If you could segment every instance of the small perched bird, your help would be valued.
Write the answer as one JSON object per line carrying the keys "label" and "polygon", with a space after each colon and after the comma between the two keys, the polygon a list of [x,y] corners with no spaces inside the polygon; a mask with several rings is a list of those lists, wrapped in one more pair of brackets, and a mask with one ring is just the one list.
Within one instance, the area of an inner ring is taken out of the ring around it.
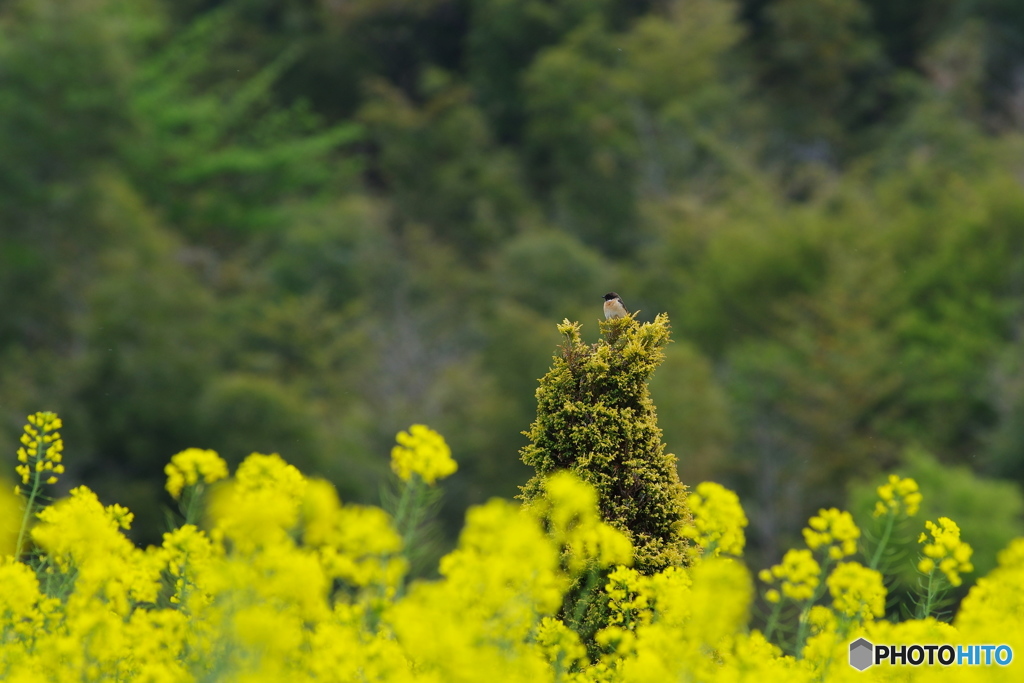
{"label": "small perched bird", "polygon": [[610,319],[622,318],[627,316],[628,312],[618,294],[611,292],[604,295],[604,302],[603,306],[605,318]]}

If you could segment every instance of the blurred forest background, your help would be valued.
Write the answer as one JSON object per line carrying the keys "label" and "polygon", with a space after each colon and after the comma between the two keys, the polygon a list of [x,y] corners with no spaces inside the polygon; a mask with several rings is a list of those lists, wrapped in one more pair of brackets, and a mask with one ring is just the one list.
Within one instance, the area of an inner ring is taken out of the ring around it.
{"label": "blurred forest background", "polygon": [[251,451],[278,452],[306,472],[331,478],[347,501],[376,501],[396,431],[421,421],[444,433],[461,467],[447,485],[445,521],[454,531],[466,506],[496,495],[511,497],[531,473],[517,457],[535,410],[534,391],[559,342],[555,324],[568,316],[595,339],[602,294],[615,289],[644,320],[667,311],[676,339],[652,386],[665,438],[686,484],[712,479],[738,490],[751,521],[750,545],[773,562],[817,507],[850,504],[870,511],[871,481],[893,467],[922,481],[928,513],[953,515],[978,551],[978,571],[1021,526],[1024,434],[1024,2],[1001,0],[1,0],[0,5],[0,445],[10,462],[26,414],[52,409],[64,416],[68,472],[59,489],[82,483],[136,511],[138,540],[154,541],[164,527],[163,465],[186,446],[213,448],[234,464]]}

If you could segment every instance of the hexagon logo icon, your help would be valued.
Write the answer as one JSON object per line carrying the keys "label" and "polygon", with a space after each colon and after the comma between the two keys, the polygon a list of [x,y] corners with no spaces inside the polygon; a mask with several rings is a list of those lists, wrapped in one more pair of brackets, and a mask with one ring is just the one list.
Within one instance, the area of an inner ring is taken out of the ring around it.
{"label": "hexagon logo icon", "polygon": [[849,664],[859,671],[863,671],[873,665],[873,644],[862,637],[850,643]]}

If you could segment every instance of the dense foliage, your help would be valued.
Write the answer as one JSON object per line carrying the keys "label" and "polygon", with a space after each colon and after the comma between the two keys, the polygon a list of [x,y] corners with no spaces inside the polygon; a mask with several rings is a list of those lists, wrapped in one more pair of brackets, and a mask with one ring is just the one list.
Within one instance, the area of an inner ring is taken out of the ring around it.
{"label": "dense foliage", "polygon": [[[374,501],[392,434],[407,424],[425,421],[449,435],[460,464],[443,515],[452,541],[466,505],[515,493],[531,472],[517,460],[560,319],[584,320],[583,336],[595,334],[601,294],[615,289],[645,321],[664,311],[672,317],[676,339],[651,387],[666,445],[685,483],[714,479],[740,492],[752,521],[749,556],[771,563],[796,540],[804,519],[844,498],[847,484],[905,464],[907,448],[959,469],[964,488],[977,474],[1024,481],[1024,368],[1020,349],[1024,274],[1024,195],[1020,182],[1024,5],[1014,0],[644,0],[288,0],[8,0],[0,10],[0,445],[12,453],[24,415],[42,406],[61,411],[75,455],[57,489],[83,484],[138,513],[132,537],[158,544],[162,527],[161,469],[168,456],[191,446],[217,450],[233,468],[253,450],[279,451],[301,470],[333,480],[346,500]],[[998,488],[972,498],[1003,526],[977,551],[991,567],[1004,540],[1021,533],[1019,492]],[[960,491],[937,471],[921,488],[936,507],[967,499],[927,490]]]}
{"label": "dense foliage", "polygon": [[678,479],[675,456],[666,452],[647,383],[664,356],[664,348],[669,342],[669,320],[659,315],[653,323],[639,324],[631,317],[602,321],[603,338],[592,347],[581,342],[580,325],[566,320],[558,327],[565,340],[552,368],[541,380],[537,393],[538,415],[527,435],[531,442],[521,453],[523,461],[535,469],[535,475],[523,486],[521,496],[528,506],[545,496],[545,482],[556,472],[569,471],[596,489],[601,518],[627,535],[635,550],[634,565],[641,574],[683,564],[687,543],[678,530],[689,518],[685,500],[685,488]]}

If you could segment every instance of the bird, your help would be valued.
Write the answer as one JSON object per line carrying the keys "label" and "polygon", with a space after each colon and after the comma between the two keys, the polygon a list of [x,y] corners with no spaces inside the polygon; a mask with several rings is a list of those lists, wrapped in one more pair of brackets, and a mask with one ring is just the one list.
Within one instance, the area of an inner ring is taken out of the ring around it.
{"label": "bird", "polygon": [[603,306],[604,314],[606,319],[613,319],[622,318],[628,316],[629,314],[623,303],[622,299],[615,292],[611,292],[604,295],[604,302]]}

